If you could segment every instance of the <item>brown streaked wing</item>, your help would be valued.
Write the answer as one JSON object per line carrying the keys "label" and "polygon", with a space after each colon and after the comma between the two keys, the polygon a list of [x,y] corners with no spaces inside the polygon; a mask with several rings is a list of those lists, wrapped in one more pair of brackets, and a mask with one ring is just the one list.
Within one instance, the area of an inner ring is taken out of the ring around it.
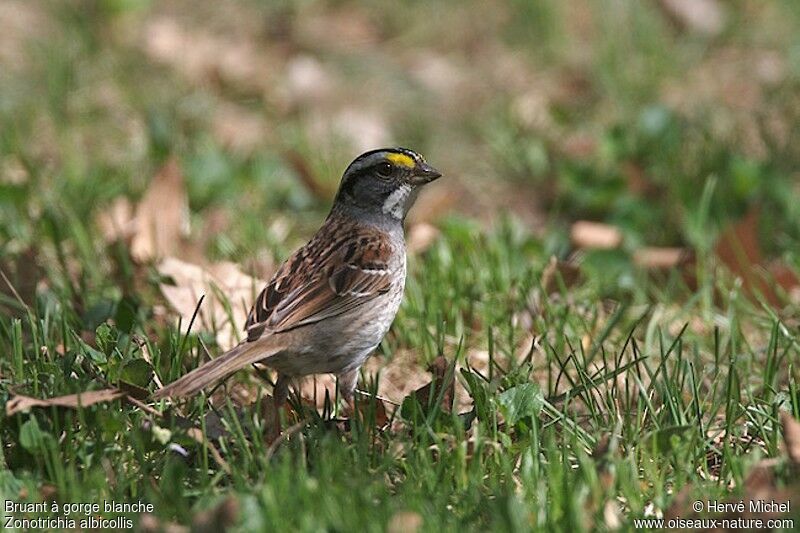
{"label": "brown streaked wing", "polygon": [[246,326],[249,341],[258,340],[265,330],[282,332],[338,315],[353,309],[386,292],[391,288],[393,277],[389,267],[389,260],[393,250],[392,244],[381,234],[370,228],[359,228],[352,225],[340,225],[333,234],[321,230],[314,239],[298,251],[283,264],[273,279],[260,294],[250,313]]}

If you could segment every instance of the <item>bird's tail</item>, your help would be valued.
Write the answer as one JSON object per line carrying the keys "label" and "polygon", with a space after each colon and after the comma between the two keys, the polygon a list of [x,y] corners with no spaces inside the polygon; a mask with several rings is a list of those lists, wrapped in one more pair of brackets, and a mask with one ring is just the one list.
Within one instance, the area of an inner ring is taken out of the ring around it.
{"label": "bird's tail", "polygon": [[179,398],[193,395],[208,386],[215,384],[231,375],[237,371],[253,363],[270,356],[273,352],[262,343],[250,342],[245,341],[218,357],[204,364],[154,393],[154,399],[168,398]]}

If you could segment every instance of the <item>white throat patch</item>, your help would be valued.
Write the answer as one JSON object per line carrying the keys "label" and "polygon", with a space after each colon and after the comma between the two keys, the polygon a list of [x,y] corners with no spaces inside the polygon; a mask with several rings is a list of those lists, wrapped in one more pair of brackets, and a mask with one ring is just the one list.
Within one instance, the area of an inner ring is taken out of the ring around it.
{"label": "white throat patch", "polygon": [[411,186],[404,184],[390,194],[386,199],[382,207],[382,211],[386,214],[390,214],[395,218],[399,220],[403,218],[405,205],[407,199],[412,190]]}

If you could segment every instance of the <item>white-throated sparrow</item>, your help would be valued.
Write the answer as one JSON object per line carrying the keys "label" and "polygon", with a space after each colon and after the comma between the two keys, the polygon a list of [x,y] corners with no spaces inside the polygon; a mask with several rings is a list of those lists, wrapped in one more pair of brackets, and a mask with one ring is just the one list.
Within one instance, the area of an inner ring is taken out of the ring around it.
{"label": "white-throated sparrow", "polygon": [[442,175],[415,152],[401,147],[369,151],[356,158],[345,171],[330,214],[312,239],[282,264],[250,310],[246,325],[247,339],[226,353],[208,362],[155,393],[156,398],[188,396],[216,383],[252,363],[259,362],[278,371],[278,377],[273,397],[278,406],[285,402],[290,378],[320,373],[336,373],[343,398],[350,400],[355,388],[359,369],[388,331],[402,300],[406,274],[406,257],[403,222],[421,187]]}

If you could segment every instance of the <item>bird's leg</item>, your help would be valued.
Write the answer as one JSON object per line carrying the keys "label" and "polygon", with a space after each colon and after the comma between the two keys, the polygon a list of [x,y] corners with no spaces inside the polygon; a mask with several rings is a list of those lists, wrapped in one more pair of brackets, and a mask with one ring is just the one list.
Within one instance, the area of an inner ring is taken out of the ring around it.
{"label": "bird's leg", "polygon": [[281,432],[281,423],[280,412],[286,403],[288,396],[290,380],[288,376],[279,373],[273,388],[273,396],[271,405],[266,409],[265,418],[268,424],[266,433],[267,441],[271,443],[279,437]]}
{"label": "bird's leg", "polygon": [[290,378],[287,375],[278,373],[276,381],[273,390],[273,399],[276,410],[284,406],[288,398]]}
{"label": "bird's leg", "polygon": [[346,403],[351,417],[355,410],[353,397],[359,374],[359,369],[355,369],[337,375],[337,382],[339,393]]}

